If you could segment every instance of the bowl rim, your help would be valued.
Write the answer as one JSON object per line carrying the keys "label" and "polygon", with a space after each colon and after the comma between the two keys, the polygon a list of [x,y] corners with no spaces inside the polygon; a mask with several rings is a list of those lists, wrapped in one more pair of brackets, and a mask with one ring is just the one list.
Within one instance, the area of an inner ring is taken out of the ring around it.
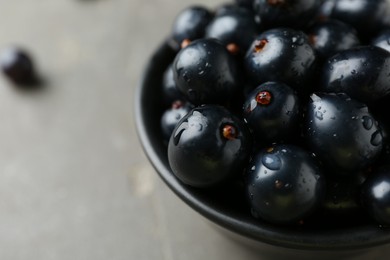
{"label": "bowl rim", "polygon": [[[310,232],[282,227],[277,227],[265,224],[262,222],[246,222],[236,218],[231,214],[219,211],[211,207],[197,197],[191,192],[191,188],[180,182],[173,174],[163,157],[163,153],[155,149],[152,137],[156,140],[157,136],[152,136],[154,130],[148,128],[148,120],[145,113],[145,104],[150,96],[147,91],[152,87],[159,87],[157,86],[148,86],[149,82],[156,70],[163,70],[157,67],[170,55],[174,55],[175,52],[167,40],[161,43],[150,57],[144,69],[135,91],[134,100],[134,106],[135,122],[137,134],[144,152],[155,170],[167,186],[185,203],[204,217],[217,225],[234,233],[256,241],[272,245],[295,249],[314,250],[340,250],[363,249],[383,245],[390,242],[390,229],[386,229],[370,224],[358,227],[353,227],[337,230],[323,230]],[[169,55],[164,52],[171,52]]]}

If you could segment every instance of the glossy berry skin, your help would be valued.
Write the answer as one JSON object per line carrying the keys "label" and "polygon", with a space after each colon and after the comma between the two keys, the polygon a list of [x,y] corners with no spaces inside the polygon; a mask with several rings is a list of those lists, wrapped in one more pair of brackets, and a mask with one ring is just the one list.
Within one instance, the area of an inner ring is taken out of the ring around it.
{"label": "glossy berry skin", "polygon": [[241,53],[245,53],[257,35],[259,30],[259,24],[256,23],[254,19],[253,14],[249,9],[236,7],[225,10],[222,14],[215,16],[206,29],[205,38],[214,38],[219,40],[225,45],[231,44],[235,44],[238,46]]}
{"label": "glossy berry skin", "polygon": [[192,6],[187,8],[180,12],[173,23],[172,36],[177,45],[180,46],[184,39],[192,40],[199,39],[203,37],[205,32],[205,28],[211,20],[213,16],[210,11],[206,8],[201,6]]}
{"label": "glossy berry skin", "polygon": [[362,204],[368,213],[379,225],[386,226],[390,226],[390,169],[389,164],[377,172],[372,174],[363,185],[361,192],[361,198]]}
{"label": "glossy berry skin", "polygon": [[290,86],[299,92],[305,92],[316,65],[316,58],[314,50],[309,44],[307,36],[302,32],[286,28],[279,28],[266,31],[259,35],[252,44],[247,53],[245,59],[245,68],[251,84],[257,86],[268,81],[280,81]]}
{"label": "glossy berry skin", "polygon": [[346,50],[359,45],[360,43],[356,30],[351,26],[340,21],[336,20],[324,20],[316,23],[309,29],[308,34],[311,44],[317,53],[319,57],[323,59],[328,58],[341,51]]}
{"label": "glossy berry skin", "polygon": [[390,26],[390,2],[387,0],[340,0],[336,1],[331,1],[333,5],[329,9],[329,17],[340,20],[353,26],[359,32],[359,36],[364,39],[368,39],[383,29]]}
{"label": "glossy berry skin", "polygon": [[173,102],[177,100],[181,100],[185,99],[183,95],[178,89],[175,82],[174,77],[172,66],[172,64],[167,67],[167,68],[163,75],[162,84],[162,93],[164,102],[162,102],[166,105],[171,105],[172,103]]}
{"label": "glossy berry skin", "polygon": [[231,114],[228,110],[221,106],[211,105],[206,105],[195,108],[181,120],[174,130],[168,145],[168,158],[172,171],[179,180],[188,185],[195,187],[208,187],[222,183],[234,176],[239,176],[247,164],[247,160],[251,144],[248,131],[245,124],[239,119]]}
{"label": "glossy berry skin", "polygon": [[168,141],[174,129],[179,122],[183,117],[189,113],[189,112],[193,107],[192,105],[187,102],[186,102],[178,100],[172,103],[171,107],[164,112],[161,118],[161,127],[164,140]]}
{"label": "glossy berry skin", "polygon": [[300,122],[300,110],[298,97],[293,89],[283,83],[277,82],[268,82],[262,84],[253,90],[247,97],[243,107],[243,115],[252,131],[256,143],[262,145],[266,144],[268,145],[275,142],[290,140],[294,137],[294,133],[296,133]]}
{"label": "glossy berry skin", "polygon": [[390,53],[376,46],[362,46],[340,52],[326,61],[322,69],[322,74],[321,91],[327,92],[344,93],[364,103],[371,103],[390,94],[390,66]]}
{"label": "glossy berry skin", "polygon": [[255,12],[260,18],[262,22],[266,28],[287,27],[299,29],[306,25],[314,18],[318,11],[321,5],[321,0],[254,0],[253,8]]}
{"label": "glossy berry skin", "polygon": [[36,79],[33,61],[29,54],[25,50],[15,47],[14,47],[3,50],[0,56],[0,65],[3,72],[10,80],[17,84],[21,85],[33,83]]}
{"label": "glossy berry skin", "polygon": [[208,104],[224,104],[230,101],[234,95],[238,90],[238,71],[235,59],[220,42],[214,39],[200,39],[193,42],[183,49],[177,54],[173,63],[173,71],[176,84],[178,88],[191,103],[195,105]]}
{"label": "glossy berry skin", "polygon": [[383,144],[383,138],[382,133],[375,119],[369,112],[367,106],[359,102],[352,99],[345,94],[337,94],[317,93],[311,95],[311,100],[308,105],[306,115],[306,138],[312,151],[314,152],[327,168],[337,172],[344,172],[354,174],[361,169],[373,163],[381,152]]}
{"label": "glossy berry skin", "polygon": [[381,48],[390,52],[390,29],[388,30],[383,31],[374,38],[371,43],[373,45]]}
{"label": "glossy berry skin", "polygon": [[298,146],[288,145],[276,145],[270,148],[262,150],[254,156],[248,167],[246,179],[246,185],[247,195],[253,216],[275,224],[288,224],[295,223],[307,217],[316,209],[321,205],[325,194],[325,179],[315,159],[307,152]]}

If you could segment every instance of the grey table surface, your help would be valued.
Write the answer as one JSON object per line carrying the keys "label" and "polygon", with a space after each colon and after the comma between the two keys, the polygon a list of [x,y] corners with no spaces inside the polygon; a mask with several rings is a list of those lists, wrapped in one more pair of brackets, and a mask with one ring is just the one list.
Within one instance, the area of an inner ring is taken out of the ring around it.
{"label": "grey table surface", "polygon": [[14,0],[0,0],[0,49],[13,45],[23,46],[33,55],[40,73],[45,79],[45,86],[41,91],[29,92],[17,91],[4,77],[0,77],[0,260],[44,260],[48,259],[79,260],[143,260],[248,259],[264,259],[261,254],[233,242],[211,228],[210,224],[182,202],[163,184],[145,157],[136,135],[133,114],[133,94],[147,59],[169,32],[175,15],[185,7],[195,3],[213,8],[223,2],[218,0]]}

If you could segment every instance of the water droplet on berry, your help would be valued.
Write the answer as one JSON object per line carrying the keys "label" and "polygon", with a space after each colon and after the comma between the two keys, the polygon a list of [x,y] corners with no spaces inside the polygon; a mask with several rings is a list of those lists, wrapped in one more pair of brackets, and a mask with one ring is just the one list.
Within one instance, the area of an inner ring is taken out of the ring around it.
{"label": "water droplet on berry", "polygon": [[179,142],[182,134],[188,127],[188,123],[187,122],[183,122],[176,130],[174,134],[173,135],[173,141],[174,145],[178,145]]}
{"label": "water droplet on berry", "polygon": [[380,130],[379,130],[375,132],[374,132],[371,137],[371,144],[375,146],[379,146],[382,142],[382,138],[383,140],[382,134]]}
{"label": "water droplet on berry", "polygon": [[367,130],[370,130],[372,128],[374,123],[371,117],[367,116],[363,116],[362,120],[364,128]]}
{"label": "water droplet on berry", "polygon": [[282,165],[281,159],[276,155],[272,154],[267,154],[263,156],[262,161],[263,165],[269,169],[275,171],[280,169]]}
{"label": "water droplet on berry", "polygon": [[316,111],[315,116],[317,119],[322,120],[323,120],[323,113],[320,111]]}

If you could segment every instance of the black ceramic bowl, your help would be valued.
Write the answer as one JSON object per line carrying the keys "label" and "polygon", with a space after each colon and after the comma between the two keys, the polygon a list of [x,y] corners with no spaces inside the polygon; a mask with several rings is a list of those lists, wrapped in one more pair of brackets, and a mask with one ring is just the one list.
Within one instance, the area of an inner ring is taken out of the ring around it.
{"label": "black ceramic bowl", "polygon": [[298,257],[313,254],[317,258],[322,255],[329,256],[333,254],[339,256],[360,254],[367,252],[384,252],[384,248],[389,252],[389,246],[385,245],[390,242],[390,230],[380,228],[372,222],[366,221],[355,223],[351,218],[351,224],[341,225],[322,225],[320,221],[307,226],[295,227],[276,226],[258,220],[252,217],[240,191],[239,185],[228,190],[211,191],[193,188],[183,184],[174,176],[170,169],[167,157],[167,148],[163,141],[162,134],[160,130],[160,120],[163,110],[161,98],[161,86],[162,76],[166,68],[174,60],[175,52],[167,43],[163,43],[151,57],[145,69],[136,92],[135,101],[135,115],[138,134],[145,152],[157,172],[170,189],[187,204],[206,218],[231,235],[266,250],[271,253],[274,260],[283,251]]}

